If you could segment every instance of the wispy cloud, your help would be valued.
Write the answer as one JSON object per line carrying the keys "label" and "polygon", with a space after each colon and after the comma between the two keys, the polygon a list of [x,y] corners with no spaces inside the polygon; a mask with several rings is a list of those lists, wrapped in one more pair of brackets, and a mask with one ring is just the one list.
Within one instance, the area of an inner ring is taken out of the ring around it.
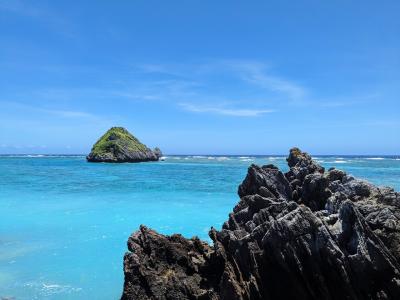
{"label": "wispy cloud", "polygon": [[341,97],[339,96],[335,98],[321,99],[319,101],[319,106],[327,108],[337,108],[354,105],[365,105],[366,103],[378,100],[381,96],[379,93],[374,92],[374,93],[367,94],[355,96],[351,96]]}
{"label": "wispy cloud", "polygon": [[223,64],[234,71],[241,79],[247,82],[255,85],[269,91],[274,92],[280,93],[284,96],[286,96],[288,100],[302,100],[307,94],[307,88],[299,84],[292,80],[275,75],[271,73],[271,69],[265,64],[260,62],[244,61],[225,61]]}
{"label": "wispy cloud", "polygon": [[[196,96],[201,99],[214,98],[217,94],[223,98],[235,98],[236,103],[241,101],[235,97],[235,93],[240,92],[255,95],[254,99],[269,99],[269,105],[284,104],[305,103],[309,92],[307,88],[290,79],[272,74],[272,69],[264,63],[253,61],[231,60],[217,60],[188,64],[140,64],[135,67],[135,71],[162,77],[169,76],[174,79],[173,85],[169,82],[164,86],[165,90],[162,94],[169,97],[168,101],[186,95],[186,99],[189,93],[192,97],[190,102],[198,106]],[[143,85],[149,84],[154,85],[150,81]],[[256,100],[256,102],[262,102],[262,100]],[[162,88],[161,84],[158,89]]]}
{"label": "wispy cloud", "polygon": [[[337,109],[344,107],[362,105],[381,99],[383,95],[376,90],[365,91],[361,93],[347,92],[342,90],[340,94],[327,93],[312,86],[312,82],[307,85],[297,78],[292,78],[280,72],[274,67],[266,62],[247,60],[210,60],[196,63],[178,64],[142,64],[135,66],[136,73],[145,75],[136,82],[136,86],[132,88],[132,92],[123,92],[118,95],[137,100],[153,100],[166,102],[183,107],[180,103],[185,103],[187,111],[237,116],[252,115],[261,115],[267,113],[263,107],[267,106],[269,110],[282,111],[287,108],[300,107],[326,108]],[[204,105],[204,103],[216,103],[221,106],[209,105]],[[221,103],[225,99],[233,99],[225,103]],[[254,105],[249,110],[248,103]],[[144,77],[148,80],[141,81]]]}
{"label": "wispy cloud", "polygon": [[39,4],[37,3],[33,4],[27,1],[17,0],[0,0],[0,12],[3,11],[21,16],[22,17],[29,18],[38,22],[48,24],[48,29],[54,31],[67,37],[77,39],[77,32],[74,23],[66,19],[63,15],[47,6],[43,5],[43,3]]}
{"label": "wispy cloud", "polygon": [[376,99],[379,95],[371,93],[361,97],[339,97],[319,98],[315,96],[315,91],[298,83],[291,79],[273,74],[271,67],[264,63],[251,61],[215,61],[195,64],[141,64],[133,67],[133,72],[123,78],[114,78],[113,83],[106,86],[62,87],[47,87],[33,91],[25,91],[18,97],[23,100],[27,97],[36,99],[46,104],[36,110],[44,113],[56,115],[66,118],[97,118],[86,111],[64,110],[65,106],[59,108],[56,103],[72,103],[91,99],[98,102],[105,101],[128,101],[157,102],[189,112],[240,117],[259,117],[272,112],[283,111],[290,107],[307,106],[333,108],[344,106],[361,104],[368,100]]}
{"label": "wispy cloud", "polygon": [[27,111],[47,114],[65,118],[97,118],[97,116],[90,113],[84,111],[74,110],[70,110],[58,109],[48,108],[33,106],[18,102],[6,101],[1,101],[2,104],[14,108],[12,109],[17,109]]}
{"label": "wispy cloud", "polygon": [[0,10],[1,10],[27,16],[36,17],[43,15],[43,11],[37,8],[30,6],[23,2],[18,0],[10,1],[4,0],[0,0]]}
{"label": "wispy cloud", "polygon": [[137,71],[151,74],[153,73],[175,76],[179,77],[180,76],[185,76],[185,72],[182,72],[181,68],[179,65],[155,64],[140,64],[134,66]]}
{"label": "wispy cloud", "polygon": [[268,109],[252,109],[236,108],[232,108],[213,106],[204,106],[187,103],[180,103],[180,105],[183,109],[191,112],[202,113],[212,113],[221,115],[241,117],[256,117],[268,113],[274,112],[274,110]]}
{"label": "wispy cloud", "polygon": [[86,112],[80,111],[67,110],[49,109],[45,109],[39,108],[38,111],[44,112],[50,114],[56,115],[61,117],[70,118],[93,118],[96,117],[92,114]]}
{"label": "wispy cloud", "polygon": [[264,74],[258,71],[258,72],[249,73],[245,79],[252,83],[256,84],[264,88],[269,89],[272,91],[281,92],[288,95],[289,99],[296,100],[304,99],[302,98],[307,94],[304,88],[294,83],[284,79]]}

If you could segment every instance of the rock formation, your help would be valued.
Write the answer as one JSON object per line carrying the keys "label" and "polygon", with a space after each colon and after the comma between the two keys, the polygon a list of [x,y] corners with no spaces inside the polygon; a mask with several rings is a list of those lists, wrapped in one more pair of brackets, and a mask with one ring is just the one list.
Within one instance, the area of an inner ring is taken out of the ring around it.
{"label": "rock formation", "polygon": [[124,267],[125,279],[122,299],[189,299],[212,300],[279,299],[400,299],[400,194],[389,188],[377,187],[367,182],[356,179],[342,171],[335,169],[325,170],[305,153],[294,147],[287,160],[290,170],[285,174],[272,165],[260,166],[250,165],[246,178],[237,190],[241,198],[220,232],[212,228],[209,234],[214,243],[210,246],[196,238],[186,239],[179,235],[165,236],[143,226],[128,239],[129,252],[124,256]]}
{"label": "rock formation", "polygon": [[91,152],[87,157],[87,161],[92,162],[110,162],[114,163],[127,162],[133,162],[156,161],[163,155],[158,147],[152,150],[143,144],[123,127],[112,127],[96,142],[92,148]]}

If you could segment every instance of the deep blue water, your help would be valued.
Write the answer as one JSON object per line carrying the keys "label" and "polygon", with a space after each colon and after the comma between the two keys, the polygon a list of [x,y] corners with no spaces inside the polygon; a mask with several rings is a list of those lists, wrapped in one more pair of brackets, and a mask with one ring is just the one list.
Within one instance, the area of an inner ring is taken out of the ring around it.
{"label": "deep blue water", "polygon": [[[238,199],[236,193],[237,187],[244,178],[250,163],[264,164],[273,163],[287,171],[284,157],[214,157],[172,156],[161,162],[136,164],[89,164],[83,156],[28,157],[24,156],[4,157],[0,159],[0,298],[8,296],[19,299],[116,299],[121,295],[123,280],[122,262],[128,236],[138,228],[139,224],[144,224],[166,234],[179,232],[188,237],[195,235],[208,240],[207,233],[211,225],[219,229]],[[395,157],[316,157],[326,167],[336,166],[358,177],[364,178],[379,185],[389,185],[400,191],[400,159]]]}

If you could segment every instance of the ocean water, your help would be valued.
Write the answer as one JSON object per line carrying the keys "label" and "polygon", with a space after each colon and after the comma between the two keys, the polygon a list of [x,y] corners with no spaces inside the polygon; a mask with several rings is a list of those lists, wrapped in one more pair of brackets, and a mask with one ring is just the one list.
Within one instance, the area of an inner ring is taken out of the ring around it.
{"label": "ocean water", "polygon": [[[118,299],[121,294],[123,283],[122,263],[128,237],[141,223],[167,234],[178,232],[187,237],[196,235],[205,240],[209,240],[207,234],[210,227],[220,228],[238,199],[236,192],[238,186],[244,178],[248,167],[251,163],[262,164],[274,163],[286,172],[287,168],[284,156],[243,156],[239,157],[207,156],[170,156],[159,162],[136,164],[92,164],[86,162],[84,156],[0,156],[0,298],[5,297],[20,299]],[[336,166],[357,177],[363,178],[379,185],[388,185],[400,191],[400,159],[396,157],[347,157],[322,156],[314,158],[326,167]]]}

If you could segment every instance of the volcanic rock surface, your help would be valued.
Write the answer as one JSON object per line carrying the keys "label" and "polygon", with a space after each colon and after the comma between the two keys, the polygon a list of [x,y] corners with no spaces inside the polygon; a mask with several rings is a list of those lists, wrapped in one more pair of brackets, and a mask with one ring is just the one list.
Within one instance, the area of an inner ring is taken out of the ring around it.
{"label": "volcanic rock surface", "polygon": [[285,174],[273,165],[259,166],[251,165],[245,178],[238,190],[240,200],[219,232],[211,227],[209,235],[215,244],[209,245],[196,238],[187,239],[179,235],[165,236],[143,226],[128,239],[129,252],[124,256],[124,267],[125,279],[122,299],[197,299],[201,300],[288,299],[400,299],[400,195],[391,188],[377,187],[365,181],[356,179],[342,171],[335,169],[326,171],[305,153],[293,147],[287,160],[290,170]]}
{"label": "volcanic rock surface", "polygon": [[112,127],[96,142],[92,148],[91,152],[87,157],[87,161],[92,162],[109,162],[113,163],[130,162],[158,161],[162,154],[159,148],[152,150],[143,144],[123,127]]}

